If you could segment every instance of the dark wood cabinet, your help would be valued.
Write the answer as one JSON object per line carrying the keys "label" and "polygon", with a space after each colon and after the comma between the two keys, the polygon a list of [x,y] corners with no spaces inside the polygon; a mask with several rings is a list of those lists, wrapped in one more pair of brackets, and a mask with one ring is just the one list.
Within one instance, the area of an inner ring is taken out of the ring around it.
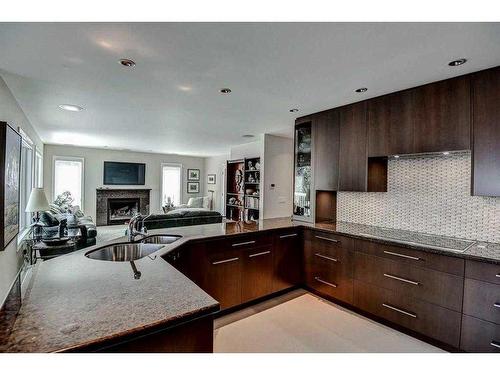
{"label": "dark wood cabinet", "polygon": [[368,101],[368,156],[373,157],[386,156],[398,154],[409,154],[414,152],[414,132],[412,90],[407,90],[400,92],[372,99]]}
{"label": "dark wood cabinet", "polygon": [[484,281],[495,284],[500,285],[500,264],[492,264],[476,261],[468,260],[466,261],[465,274],[466,278],[469,278]]}
{"label": "dark wood cabinet", "polygon": [[358,308],[391,322],[452,346],[458,348],[460,339],[461,313],[420,300],[399,292],[387,289],[357,280],[354,280],[354,303]]}
{"label": "dark wood cabinet", "polygon": [[462,327],[460,349],[470,352],[483,352],[500,353],[500,325],[499,325],[476,318],[464,315],[462,321]]}
{"label": "dark wood cabinet", "polygon": [[418,153],[461,150],[468,150],[472,147],[470,142],[471,124],[470,75],[441,81],[418,87],[412,90],[413,101],[414,141],[413,153]]}
{"label": "dark wood cabinet", "polygon": [[268,246],[258,247],[248,249],[242,252],[242,266],[241,277],[242,281],[241,288],[241,302],[247,302],[267,295],[272,293],[273,273],[273,248],[269,245]]}
{"label": "dark wood cabinet", "polygon": [[275,292],[295,286],[302,283],[303,256],[302,247],[303,240],[301,231],[297,230],[288,230],[274,235],[274,254],[273,261],[274,263],[273,292]]}
{"label": "dark wood cabinet", "polygon": [[467,315],[473,316],[493,323],[500,324],[500,285],[485,282],[467,278],[465,279],[464,294],[464,300],[463,313]]}
{"label": "dark wood cabinet", "polygon": [[339,178],[339,149],[340,145],[339,140],[340,133],[339,124],[339,112],[335,110],[330,110],[314,115],[312,122],[314,130],[314,146],[315,170],[319,173],[315,173],[314,184],[316,190],[338,190]]}
{"label": "dark wood cabinet", "polygon": [[481,196],[500,196],[500,86],[500,67],[480,72],[473,75],[473,116],[472,177],[472,195]]}
{"label": "dark wood cabinet", "polygon": [[[367,176],[368,170],[367,147],[367,102],[361,102],[339,108],[340,137],[339,160],[339,191],[367,191]],[[320,173],[319,170],[316,174]]]}

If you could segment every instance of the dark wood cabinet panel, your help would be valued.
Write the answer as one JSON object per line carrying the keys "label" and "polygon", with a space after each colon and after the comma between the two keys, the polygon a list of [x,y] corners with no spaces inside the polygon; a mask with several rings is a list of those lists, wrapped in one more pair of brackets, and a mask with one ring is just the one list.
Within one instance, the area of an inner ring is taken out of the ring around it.
{"label": "dark wood cabinet panel", "polygon": [[463,283],[463,277],[453,275],[428,269],[413,266],[388,259],[364,254],[357,251],[355,255],[355,266],[354,279],[379,286],[413,298],[417,298],[441,306],[460,312],[462,311]]}
{"label": "dark wood cabinet panel", "polygon": [[472,191],[472,195],[483,196],[500,196],[500,86],[500,68],[495,68],[477,73],[473,77],[473,145],[472,149],[473,154]]}
{"label": "dark wood cabinet panel", "polygon": [[470,352],[483,352],[500,353],[500,325],[484,321],[470,316],[464,315],[462,321],[462,328],[460,349]]}
{"label": "dark wood cabinet panel", "polygon": [[471,148],[471,123],[470,76],[459,77],[425,85],[412,90],[413,99],[414,141],[414,153],[460,150],[467,150]]}
{"label": "dark wood cabinet panel", "polygon": [[492,264],[476,261],[468,260],[466,261],[465,274],[466,278],[470,278],[500,285],[500,264]]}
{"label": "dark wood cabinet panel", "polygon": [[372,99],[368,101],[368,156],[373,157],[413,153],[414,131],[413,126],[412,91],[410,90],[399,92]]}
{"label": "dark wood cabinet panel", "polygon": [[319,171],[315,175],[314,182],[316,190],[328,190],[332,191],[338,189],[339,177],[339,113],[335,110],[322,112],[313,116],[314,141],[315,165],[315,171]]}
{"label": "dark wood cabinet panel", "polygon": [[340,136],[339,167],[339,191],[367,191],[367,175],[368,171],[367,146],[367,106],[366,102],[361,102],[339,108]]}
{"label": "dark wood cabinet panel", "polygon": [[201,281],[200,286],[209,294],[220,303],[221,310],[238,305],[242,303],[242,256],[241,251],[237,250],[215,251],[212,252],[210,246],[207,246],[207,253],[205,257],[200,260],[200,267]]}
{"label": "dark wood cabinet panel", "polygon": [[366,240],[360,240],[356,239],[354,245],[356,250],[367,254],[387,258],[396,261],[414,266],[428,268],[460,276],[464,276],[464,259],[441,255],[423,251],[410,249],[392,245],[388,245]]}
{"label": "dark wood cabinet panel", "polygon": [[464,300],[463,313],[472,316],[498,324],[500,324],[500,285],[488,283],[472,279],[465,279],[464,292]]}
{"label": "dark wood cabinet panel", "polygon": [[242,253],[241,290],[241,301],[244,302],[250,301],[267,295],[272,293],[273,273],[273,250],[271,246],[264,246],[262,247],[257,247],[245,250]]}
{"label": "dark wood cabinet panel", "polygon": [[289,288],[301,284],[303,279],[303,254],[302,247],[303,241],[301,231],[295,230],[288,230],[275,235],[274,238],[274,257],[273,255],[274,269],[273,286],[272,288],[274,292]]}
{"label": "dark wood cabinet panel", "polygon": [[354,303],[358,308],[409,329],[458,348],[460,337],[460,332],[461,314],[457,312],[417,299],[410,297],[409,295],[375,286],[358,280],[354,280]]}

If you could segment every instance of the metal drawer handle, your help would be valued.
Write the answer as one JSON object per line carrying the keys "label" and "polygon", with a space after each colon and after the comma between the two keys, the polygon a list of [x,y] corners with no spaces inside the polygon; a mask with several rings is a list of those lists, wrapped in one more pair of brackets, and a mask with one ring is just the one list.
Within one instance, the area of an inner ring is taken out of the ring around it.
{"label": "metal drawer handle", "polygon": [[385,303],[383,303],[382,306],[386,308],[390,309],[405,315],[409,316],[413,318],[417,318],[417,315],[406,311],[395,307]]}
{"label": "metal drawer handle", "polygon": [[234,257],[236,258],[232,258],[219,261],[213,262],[212,261],[212,265],[216,265],[226,263],[235,261],[239,259],[238,257]]}
{"label": "metal drawer handle", "polygon": [[257,241],[253,240],[252,241],[248,241],[239,243],[236,243],[232,244],[232,247],[242,246],[246,245],[253,244]]}
{"label": "metal drawer handle", "polygon": [[265,252],[261,252],[249,255],[249,258],[255,257],[263,255],[270,254],[270,251],[263,251]]}
{"label": "metal drawer handle", "polygon": [[315,256],[328,260],[335,262],[338,262],[338,259],[333,258],[328,256],[323,255],[319,253],[316,253]]}
{"label": "metal drawer handle", "polygon": [[500,303],[494,303],[493,306],[497,308],[500,308]]}
{"label": "metal drawer handle", "polygon": [[496,348],[500,349],[500,343],[493,341],[491,341],[490,345],[495,347]]}
{"label": "metal drawer handle", "polygon": [[415,260],[421,260],[421,258],[417,257],[415,257],[403,254],[393,252],[389,251],[382,251],[386,254],[387,254],[404,258]]}
{"label": "metal drawer handle", "polygon": [[281,239],[290,237],[294,237],[297,236],[297,233],[292,233],[294,234],[280,235],[279,238]]}
{"label": "metal drawer handle", "polygon": [[315,236],[316,238],[332,242],[337,243],[341,242],[340,241],[335,239],[330,238],[321,236]]}
{"label": "metal drawer handle", "polygon": [[500,278],[500,274],[496,274],[496,277],[499,278]]}
{"label": "metal drawer handle", "polygon": [[403,282],[408,283],[414,285],[420,285],[420,283],[418,282],[403,278],[393,275],[384,273],[383,275],[386,277],[397,280]]}
{"label": "metal drawer handle", "polygon": [[334,288],[337,288],[337,285],[332,283],[330,283],[321,279],[320,277],[315,277],[315,281],[316,280],[321,283],[325,284]]}

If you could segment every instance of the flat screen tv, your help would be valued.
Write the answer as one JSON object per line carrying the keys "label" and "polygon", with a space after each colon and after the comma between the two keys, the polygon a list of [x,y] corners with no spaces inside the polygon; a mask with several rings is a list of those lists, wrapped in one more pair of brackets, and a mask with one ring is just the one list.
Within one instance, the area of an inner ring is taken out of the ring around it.
{"label": "flat screen tv", "polygon": [[104,174],[103,181],[104,185],[145,185],[145,164],[141,163],[114,162],[108,161],[104,161]]}

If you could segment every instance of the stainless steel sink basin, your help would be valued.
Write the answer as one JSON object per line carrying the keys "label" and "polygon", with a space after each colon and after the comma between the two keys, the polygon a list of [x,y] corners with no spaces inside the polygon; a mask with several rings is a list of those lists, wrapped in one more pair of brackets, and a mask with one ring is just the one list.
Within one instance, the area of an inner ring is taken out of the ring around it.
{"label": "stainless steel sink basin", "polygon": [[142,243],[149,244],[159,244],[164,245],[172,243],[176,241],[181,238],[181,236],[169,235],[150,235],[152,236],[148,236],[141,240]]}
{"label": "stainless steel sink basin", "polygon": [[150,243],[120,243],[103,247],[92,251],[85,254],[88,258],[98,260],[122,262],[129,261],[133,261],[142,258],[151,254],[163,247],[163,245]]}

